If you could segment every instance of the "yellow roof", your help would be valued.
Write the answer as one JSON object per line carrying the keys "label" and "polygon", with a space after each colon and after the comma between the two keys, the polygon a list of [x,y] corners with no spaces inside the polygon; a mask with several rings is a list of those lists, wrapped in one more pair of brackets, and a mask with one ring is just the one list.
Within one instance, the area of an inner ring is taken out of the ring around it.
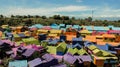
{"label": "yellow roof", "polygon": [[53,30],[55,29],[51,30],[50,29],[50,33],[61,33],[63,31],[59,30]]}
{"label": "yellow roof", "polygon": [[80,33],[92,33],[90,31],[86,30],[81,30]]}
{"label": "yellow roof", "polygon": [[48,36],[57,36],[57,34],[48,34]]}
{"label": "yellow roof", "polygon": [[9,25],[3,25],[0,27],[5,28],[9,27],[7,26]]}
{"label": "yellow roof", "polygon": [[42,32],[47,33],[49,31],[47,30],[40,29],[39,31],[38,29],[38,32]]}
{"label": "yellow roof", "polygon": [[20,26],[16,27],[16,29],[21,29],[22,27],[23,26]]}

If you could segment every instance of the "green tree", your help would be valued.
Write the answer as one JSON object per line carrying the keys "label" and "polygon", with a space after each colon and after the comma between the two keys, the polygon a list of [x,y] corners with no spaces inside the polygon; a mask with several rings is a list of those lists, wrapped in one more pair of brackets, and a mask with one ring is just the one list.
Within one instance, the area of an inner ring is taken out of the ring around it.
{"label": "green tree", "polygon": [[45,16],[40,17],[43,19],[47,19],[47,17]]}
{"label": "green tree", "polygon": [[2,15],[0,15],[0,18],[4,18],[4,16]]}

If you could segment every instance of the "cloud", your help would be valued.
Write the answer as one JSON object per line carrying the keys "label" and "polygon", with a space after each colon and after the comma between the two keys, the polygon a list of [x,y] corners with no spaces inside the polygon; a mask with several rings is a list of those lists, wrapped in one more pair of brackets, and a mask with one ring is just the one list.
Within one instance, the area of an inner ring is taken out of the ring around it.
{"label": "cloud", "polygon": [[120,9],[115,9],[109,8],[105,8],[103,9],[99,9],[94,12],[95,17],[120,17]]}
{"label": "cloud", "polygon": [[1,9],[0,13],[7,16],[14,14],[12,15],[42,15],[51,16],[57,14],[70,16],[81,17],[88,17],[92,15],[92,9],[94,11],[93,16],[96,17],[120,17],[120,9],[115,9],[108,7],[104,8],[106,7],[102,8],[104,7],[95,7],[85,6],[71,5],[66,5],[68,6],[53,7],[43,7],[35,8],[21,7],[9,7]]}
{"label": "cloud", "polygon": [[55,9],[57,10],[54,11],[59,12],[71,12],[80,11],[84,11],[91,10],[91,8],[87,6],[67,6],[63,7],[59,7]]}
{"label": "cloud", "polygon": [[32,15],[50,15],[59,14],[61,12],[71,12],[82,11],[86,11],[91,10],[91,8],[87,6],[76,6],[70,5],[68,6],[56,7],[48,8],[50,7],[46,8],[47,7],[43,8],[32,8],[18,7],[10,7],[6,8],[6,10],[3,9],[3,14],[8,15],[12,15],[10,14],[17,15],[29,15],[27,14]]}

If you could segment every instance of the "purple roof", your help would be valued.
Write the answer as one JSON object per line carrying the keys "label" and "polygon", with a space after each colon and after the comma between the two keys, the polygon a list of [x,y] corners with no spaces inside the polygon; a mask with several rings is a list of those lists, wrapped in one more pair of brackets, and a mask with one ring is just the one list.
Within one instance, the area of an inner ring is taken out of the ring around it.
{"label": "purple roof", "polygon": [[41,59],[39,58],[37,58],[33,60],[28,62],[29,66],[30,67],[34,67],[42,63]]}
{"label": "purple roof", "polygon": [[84,63],[79,59],[82,59],[78,56],[74,56],[79,62],[80,63]]}
{"label": "purple roof", "polygon": [[83,62],[87,61],[91,62],[92,60],[90,56],[88,55],[85,55],[81,56],[74,56],[77,58],[81,58],[79,59],[83,60]]}
{"label": "purple roof", "polygon": [[41,57],[47,61],[50,61],[55,58],[53,56],[49,54],[46,54]]}
{"label": "purple roof", "polygon": [[115,48],[115,50],[120,50],[120,48]]}
{"label": "purple roof", "polygon": [[59,62],[61,62],[63,58],[63,56],[57,55],[51,55],[54,57],[57,59],[58,59]]}
{"label": "purple roof", "polygon": [[13,54],[9,57],[15,58],[16,56],[17,55]]}
{"label": "purple roof", "polygon": [[21,46],[20,46],[17,51],[22,53],[26,48]]}
{"label": "purple roof", "polygon": [[4,42],[0,40],[0,44],[1,46]]}
{"label": "purple roof", "polygon": [[23,50],[27,49],[24,47],[23,47],[19,47]]}
{"label": "purple roof", "polygon": [[64,61],[71,64],[75,64],[73,63],[77,60],[76,59],[73,55],[67,54],[65,54],[64,57]]}
{"label": "purple roof", "polygon": [[35,51],[34,49],[28,49],[21,55],[28,57],[32,55]]}

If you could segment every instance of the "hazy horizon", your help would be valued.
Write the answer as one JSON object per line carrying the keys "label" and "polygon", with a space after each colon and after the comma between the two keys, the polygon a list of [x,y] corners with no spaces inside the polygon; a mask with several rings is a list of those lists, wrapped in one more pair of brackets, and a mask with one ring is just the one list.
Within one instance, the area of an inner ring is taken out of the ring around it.
{"label": "hazy horizon", "polygon": [[38,15],[43,16],[41,15],[50,16],[56,15],[60,14],[58,15],[63,15],[72,17],[73,16],[77,18],[91,17],[93,13],[93,18],[95,19],[99,18],[97,19],[103,19],[103,18],[107,20],[120,20],[120,8],[119,6],[120,0],[91,0],[93,1],[89,0],[49,0],[51,1],[45,0],[0,0],[0,14],[7,16],[14,15]]}

